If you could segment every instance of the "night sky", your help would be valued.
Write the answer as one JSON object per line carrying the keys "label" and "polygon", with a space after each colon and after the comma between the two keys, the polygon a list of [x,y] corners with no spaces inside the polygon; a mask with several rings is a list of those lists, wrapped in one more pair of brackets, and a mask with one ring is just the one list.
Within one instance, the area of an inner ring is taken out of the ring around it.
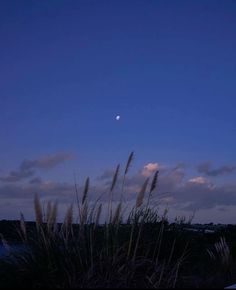
{"label": "night sky", "polygon": [[61,210],[74,201],[74,175],[78,183],[78,187],[82,187],[86,177],[90,175],[92,185],[90,199],[103,190],[111,181],[116,166],[119,162],[123,171],[129,153],[134,150],[135,156],[127,181],[126,188],[127,199],[132,202],[145,177],[152,175],[156,169],[160,171],[156,195],[164,205],[169,207],[170,215],[190,215],[196,210],[195,222],[236,223],[236,65],[236,1],[226,1],[153,1],[115,1],[74,1],[35,1],[1,0],[0,5],[0,219],[16,219],[22,211],[27,219],[33,219],[33,197],[36,191],[43,201],[58,200]]}

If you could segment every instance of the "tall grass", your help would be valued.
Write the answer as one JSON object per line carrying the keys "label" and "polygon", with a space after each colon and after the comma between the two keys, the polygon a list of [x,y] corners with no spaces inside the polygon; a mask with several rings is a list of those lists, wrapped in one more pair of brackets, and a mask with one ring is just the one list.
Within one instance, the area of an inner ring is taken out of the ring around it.
{"label": "tall grass", "polygon": [[232,274],[232,267],[233,259],[231,254],[230,249],[226,240],[224,236],[222,237],[220,237],[219,241],[217,241],[214,245],[213,249],[207,249],[207,252],[214,264],[215,263],[222,274],[223,273],[224,273],[230,278]]}
{"label": "tall grass", "polygon": [[89,207],[88,198],[90,181],[87,177],[81,198],[75,185],[77,205],[76,205],[78,217],[77,222],[73,224],[74,212],[74,205],[70,205],[67,210],[62,224],[57,223],[57,203],[47,202],[46,211],[44,215],[39,197],[35,194],[34,205],[36,226],[34,230],[27,229],[23,214],[21,214],[19,233],[22,241],[29,251],[15,255],[13,260],[7,261],[15,267],[18,279],[24,285],[35,288],[39,287],[60,288],[157,288],[174,288],[177,282],[179,270],[185,258],[186,248],[184,244],[181,254],[175,250],[176,240],[167,241],[171,246],[167,254],[163,256],[162,252],[166,221],[165,216],[159,217],[157,210],[149,205],[158,181],[158,170],[154,174],[147,197],[145,197],[149,183],[149,178],[146,179],[137,196],[135,203],[128,216],[125,220],[121,213],[124,205],[123,196],[125,185],[125,180],[133,158],[132,151],[126,164],[122,180],[121,199],[114,208],[113,192],[118,180],[120,165],[116,167],[108,195],[107,215],[104,224],[100,223],[101,214],[107,211],[97,199],[94,205]]}

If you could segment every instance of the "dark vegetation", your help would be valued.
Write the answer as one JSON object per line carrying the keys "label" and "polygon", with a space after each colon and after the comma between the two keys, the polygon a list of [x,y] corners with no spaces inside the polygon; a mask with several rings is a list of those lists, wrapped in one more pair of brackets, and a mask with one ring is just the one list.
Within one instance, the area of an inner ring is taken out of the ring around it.
{"label": "dark vegetation", "polygon": [[[109,192],[108,206],[104,209],[98,202],[89,207],[88,203],[89,179],[87,179],[81,199],[76,191],[77,199],[76,212],[78,212],[78,223],[73,222],[73,207],[69,206],[63,223],[57,223],[57,204],[49,202],[44,212],[37,194],[34,199],[35,217],[35,222],[25,222],[22,214],[19,221],[0,221],[0,231],[3,244],[8,251],[8,256],[0,258],[0,285],[1,289],[12,288],[143,288],[222,288],[236,282],[236,226],[196,225],[181,220],[169,223],[166,212],[160,217],[157,209],[150,204],[157,184],[158,170],[153,176],[151,183],[148,177],[137,195],[135,204],[126,219],[122,215],[123,198],[114,208],[113,203],[113,192],[119,172],[119,166],[117,166]],[[21,243],[25,248],[18,253],[11,250],[11,243]],[[123,185],[133,156],[131,152],[123,176]],[[104,223],[99,222],[102,211],[106,213],[106,218]],[[204,229],[214,228],[214,231],[207,233]]]}

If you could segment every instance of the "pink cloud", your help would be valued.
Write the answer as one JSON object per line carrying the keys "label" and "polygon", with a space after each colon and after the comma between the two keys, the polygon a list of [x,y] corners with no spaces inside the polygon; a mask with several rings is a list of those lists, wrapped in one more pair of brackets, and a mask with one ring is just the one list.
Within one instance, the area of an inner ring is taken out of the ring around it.
{"label": "pink cloud", "polygon": [[199,177],[195,177],[188,180],[188,182],[189,182],[197,184],[206,184],[210,182],[205,178],[201,176],[197,176]]}
{"label": "pink cloud", "polygon": [[160,165],[157,163],[149,163],[145,165],[142,170],[141,174],[146,177],[150,176],[152,173],[160,168]]}

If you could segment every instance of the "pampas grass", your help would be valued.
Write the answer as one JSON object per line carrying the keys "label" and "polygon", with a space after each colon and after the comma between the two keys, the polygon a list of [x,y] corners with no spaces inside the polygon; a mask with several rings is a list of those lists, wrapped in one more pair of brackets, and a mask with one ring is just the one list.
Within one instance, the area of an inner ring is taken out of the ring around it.
{"label": "pampas grass", "polygon": [[24,216],[21,212],[20,214],[20,230],[18,230],[18,232],[20,235],[23,242],[24,243],[28,242],[27,241],[27,238],[26,225],[25,221]]}
{"label": "pampas grass", "polygon": [[111,185],[110,192],[112,192],[114,188],[117,181],[119,171],[120,167],[119,163],[116,168],[116,170],[113,176],[113,179]]}
{"label": "pampas grass", "polygon": [[220,266],[221,271],[226,273],[229,277],[231,277],[232,271],[231,272],[233,259],[228,245],[224,236],[223,236],[221,237],[220,237],[219,241],[214,244],[214,248],[212,250],[208,249],[207,248],[207,252],[211,259],[213,261],[217,264],[216,265]]}
{"label": "pampas grass", "polygon": [[116,208],[112,221],[113,226],[114,224],[118,224],[120,220],[120,216],[122,203],[120,201]]}
{"label": "pampas grass", "polygon": [[111,222],[112,218],[112,207],[113,191],[117,181],[120,168],[120,167],[119,163],[116,168],[115,173],[114,172],[113,178],[110,189],[110,193],[108,207],[108,221]]}
{"label": "pampas grass", "polygon": [[157,183],[159,171],[157,170],[154,174],[151,185],[150,190],[150,194],[153,192],[157,185]]}
{"label": "pampas grass", "polygon": [[38,227],[41,223],[42,225],[43,219],[43,217],[41,204],[39,200],[38,194],[35,194],[34,201],[34,206],[35,216],[35,220]]}
{"label": "pampas grass", "polygon": [[[169,256],[164,259],[160,255],[165,229],[164,219],[161,225],[158,221],[158,215],[155,209],[149,206],[150,197],[156,187],[158,176],[158,170],[154,175],[150,187],[148,199],[145,204],[145,196],[149,182],[149,177],[145,180],[137,196],[130,214],[126,220],[122,215],[123,203],[122,199],[117,203],[113,214],[112,210],[113,200],[113,193],[120,171],[120,165],[117,165],[108,194],[108,211],[105,217],[105,225],[100,223],[101,217],[104,213],[102,203],[95,202],[93,206],[88,202],[90,179],[86,179],[83,191],[80,198],[77,186],[75,184],[76,198],[79,218],[77,223],[73,223],[73,203],[68,207],[62,224],[57,224],[57,202],[53,203],[50,200],[47,204],[45,218],[43,219],[41,203],[37,194],[34,198],[36,228],[34,232],[27,231],[22,214],[19,232],[23,240],[30,247],[30,253],[18,257],[16,267],[20,268],[24,279],[29,280],[32,287],[83,288],[111,288],[115,287],[126,288],[175,287],[178,276],[179,268],[182,262],[182,256],[174,260],[173,256],[175,252],[175,240],[172,244]],[[122,183],[122,193],[124,188],[124,182],[135,153],[131,152],[125,167]],[[157,237],[153,236],[149,237],[148,226],[151,222],[154,229],[159,229]]]}
{"label": "pampas grass", "polygon": [[89,176],[86,180],[83,194],[82,199],[82,206],[84,204],[87,198],[89,186]]}
{"label": "pampas grass", "polygon": [[71,204],[69,208],[67,210],[64,222],[66,227],[71,227],[73,223],[73,204]]}
{"label": "pampas grass", "polygon": [[146,190],[149,180],[149,178],[147,178],[144,183],[138,195],[137,194],[136,203],[136,209],[140,207],[142,205],[144,198],[144,197]]}
{"label": "pampas grass", "polygon": [[96,213],[95,224],[94,222],[95,227],[97,227],[99,223],[102,210],[102,205],[101,203],[97,209]]}

